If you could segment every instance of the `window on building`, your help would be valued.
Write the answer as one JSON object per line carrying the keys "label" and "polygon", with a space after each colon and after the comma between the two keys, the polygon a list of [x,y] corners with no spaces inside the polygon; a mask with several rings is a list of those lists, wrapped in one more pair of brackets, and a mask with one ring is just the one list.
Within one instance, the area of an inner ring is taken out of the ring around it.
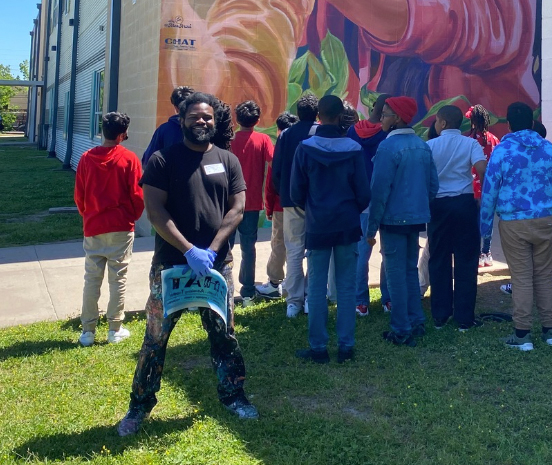
{"label": "window on building", "polygon": [[53,29],[57,26],[58,18],[58,16],[59,0],[55,0],[53,4],[52,12],[52,16],[50,24],[51,24],[50,33],[52,33]]}
{"label": "window on building", "polygon": [[69,115],[70,93],[66,92],[65,96],[64,115],[64,125],[63,136],[66,141],[68,136],[69,122]]}
{"label": "window on building", "polygon": [[104,82],[104,69],[93,73],[92,85],[91,102],[90,129],[90,137],[92,138],[101,137],[101,128],[103,112]]}

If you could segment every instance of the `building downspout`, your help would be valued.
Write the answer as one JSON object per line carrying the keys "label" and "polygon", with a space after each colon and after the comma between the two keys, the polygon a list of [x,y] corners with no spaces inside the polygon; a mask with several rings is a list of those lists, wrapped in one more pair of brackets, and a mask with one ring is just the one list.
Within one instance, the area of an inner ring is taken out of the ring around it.
{"label": "building downspout", "polygon": [[41,99],[41,106],[39,140],[39,149],[47,149],[47,138],[45,124],[46,126],[45,117],[48,80],[47,79],[48,75],[49,53],[49,47],[51,7],[51,0],[48,0],[48,8],[46,26],[46,31],[45,35],[46,39],[45,43],[44,66],[43,70],[44,76],[43,75],[44,87],[42,88]]}
{"label": "building downspout", "polygon": [[74,8],[73,25],[72,55],[71,62],[71,71],[69,95],[68,110],[67,146],[65,157],[63,165],[63,169],[71,169],[71,160],[73,152],[73,141],[74,129],[73,129],[75,110],[75,97],[76,85],[77,63],[78,36],[79,32],[80,16],[80,0],[75,0]]}
{"label": "building downspout", "polygon": [[110,33],[109,72],[109,93],[107,106],[108,112],[117,111],[118,103],[119,62],[120,60],[120,41],[121,19],[121,0],[112,0],[111,4]]}
{"label": "building downspout", "polygon": [[[38,20],[35,19],[35,26],[33,39],[34,47],[31,47],[29,74],[29,78],[38,82],[39,78],[38,70],[39,71],[40,48],[41,44],[41,30],[42,4],[37,4],[38,14]],[[27,128],[29,140],[33,142],[37,140],[37,149],[39,146],[39,139],[36,133],[38,129],[37,123],[38,119],[37,113],[38,111],[38,87],[33,87],[28,90],[30,90],[29,109],[28,115],[32,113],[32,121],[27,117]],[[41,93],[43,92],[43,88],[41,88]]]}
{"label": "building downspout", "polygon": [[48,156],[50,158],[56,158],[55,148],[56,150],[57,128],[58,105],[59,95],[59,84],[60,66],[61,44],[61,36],[63,13],[63,9],[60,3],[58,6],[58,24],[56,52],[56,62],[54,91],[54,95],[53,102],[54,100],[52,138]]}

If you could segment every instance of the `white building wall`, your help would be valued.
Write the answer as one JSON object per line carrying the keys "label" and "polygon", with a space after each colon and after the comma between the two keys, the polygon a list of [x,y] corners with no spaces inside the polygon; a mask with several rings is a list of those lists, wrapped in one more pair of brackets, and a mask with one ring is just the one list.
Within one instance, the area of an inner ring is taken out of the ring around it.
{"label": "white building wall", "polygon": [[552,140],[552,0],[543,0],[542,5],[542,90],[541,94],[542,98],[542,121],[547,129],[547,139]]}

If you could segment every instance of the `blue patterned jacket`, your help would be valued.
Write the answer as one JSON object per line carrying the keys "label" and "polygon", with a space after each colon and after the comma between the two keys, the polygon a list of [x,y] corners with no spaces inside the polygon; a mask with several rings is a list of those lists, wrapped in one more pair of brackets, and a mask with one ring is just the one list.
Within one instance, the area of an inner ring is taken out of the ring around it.
{"label": "blue patterned jacket", "polygon": [[502,139],[500,144],[496,146],[488,163],[483,186],[480,216],[481,217],[480,228],[482,237],[488,237],[492,232],[494,212],[504,221],[541,218],[552,215],[552,144],[532,130],[523,130],[505,135]]}

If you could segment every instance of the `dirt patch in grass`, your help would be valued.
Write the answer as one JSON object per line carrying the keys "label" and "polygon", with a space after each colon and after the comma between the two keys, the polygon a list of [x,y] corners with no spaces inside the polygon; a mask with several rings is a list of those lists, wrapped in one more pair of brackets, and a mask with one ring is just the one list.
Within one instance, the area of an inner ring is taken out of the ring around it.
{"label": "dirt patch in grass", "polygon": [[477,294],[476,311],[480,313],[485,312],[502,312],[510,314],[513,312],[511,296],[505,294],[500,290],[500,286],[510,282],[510,273],[508,269],[498,269],[500,270],[484,271],[479,272]]}

